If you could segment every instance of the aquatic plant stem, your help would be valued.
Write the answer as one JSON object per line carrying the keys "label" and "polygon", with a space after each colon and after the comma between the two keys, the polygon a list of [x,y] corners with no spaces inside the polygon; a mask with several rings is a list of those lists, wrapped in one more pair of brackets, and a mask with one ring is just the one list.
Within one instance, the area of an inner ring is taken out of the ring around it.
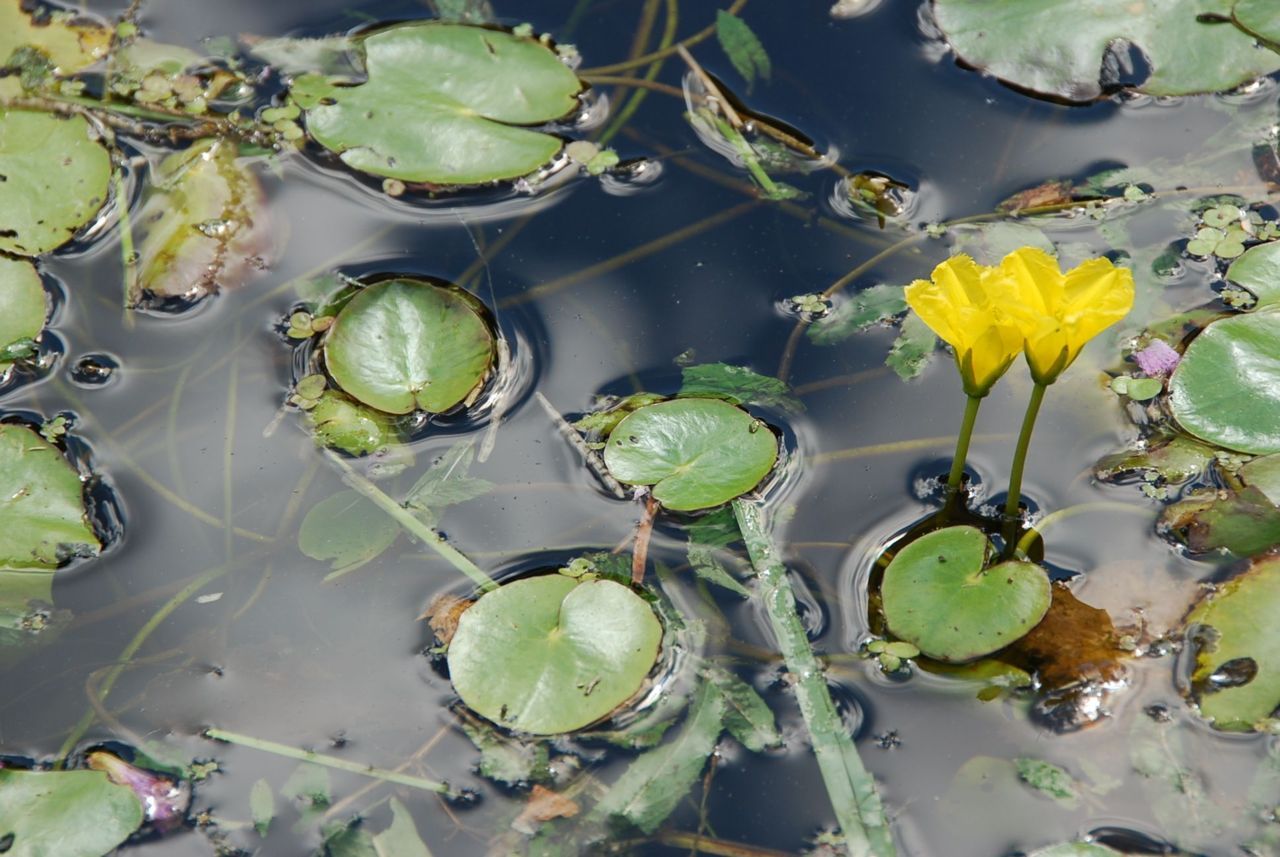
{"label": "aquatic plant stem", "polygon": [[947,483],[947,492],[949,496],[955,494],[960,489],[969,447],[979,408],[983,398],[969,395],[967,399],[961,427],[957,440],[952,464]]}
{"label": "aquatic plant stem", "polygon": [[[641,56],[635,57],[619,63],[582,70],[581,75],[606,75],[641,67],[667,57],[676,52],[679,46],[689,48],[715,35],[717,30],[715,22],[694,34],[672,45]],[[746,4],[747,0],[736,0],[724,11],[730,15],[737,15]]]}
{"label": "aquatic plant stem", "polygon": [[759,506],[741,497],[733,501],[733,510],[758,579],[758,598],[767,613],[788,671],[794,679],[793,691],[810,736],[816,758],[850,857],[894,857],[896,853],[888,823],[873,778],[862,762],[831,697],[823,671],[815,655],[800,617],[784,564],[778,559]]}
{"label": "aquatic plant stem", "polygon": [[128,188],[124,178],[123,168],[117,168],[114,178],[116,201],[119,212],[119,221],[121,229],[120,241],[124,278],[123,276],[124,293],[123,297],[124,323],[127,328],[133,328],[133,317],[130,312],[138,287],[138,259],[134,243],[129,208]]}
{"label": "aquatic plant stem", "polygon": [[1014,553],[1025,555],[1037,539],[1041,539],[1046,530],[1068,519],[1081,514],[1100,512],[1136,514],[1149,517],[1151,513],[1150,508],[1114,501],[1097,501],[1079,504],[1055,511],[1042,518],[1035,527],[1028,529],[1017,542]]}
{"label": "aquatic plant stem", "polygon": [[[622,108],[603,131],[597,141],[599,145],[606,146],[627,123],[646,98],[647,92],[643,87],[632,93]],[[666,0],[666,12],[664,28],[659,44],[659,49],[670,48],[674,40],[678,23],[678,7],[677,0]],[[643,81],[653,82],[661,71],[664,61],[660,59],[652,63],[644,74]],[[638,40],[634,46],[634,52],[637,56],[643,49],[644,42]],[[649,19],[644,41],[648,39],[648,30],[652,28],[653,21]],[[652,15],[656,16],[656,4]]]}
{"label": "aquatic plant stem", "polygon": [[396,784],[447,795],[452,793],[448,784],[355,762],[238,733],[212,728],[204,730],[205,737],[217,741],[225,742],[335,769],[358,774]]}
{"label": "aquatic plant stem", "polygon": [[1017,443],[1011,468],[1009,487],[1005,507],[1005,541],[1012,547],[1013,539],[1017,529],[1019,507],[1025,462],[1035,424],[1047,386],[1037,382],[1034,386],[1023,420]]}
{"label": "aquatic plant stem", "polygon": [[406,508],[384,492],[369,480],[357,472],[340,457],[329,450],[326,454],[342,473],[344,482],[378,506],[411,534],[430,547],[444,559],[469,578],[482,590],[489,591],[496,589],[498,584],[473,562],[450,544],[434,530],[418,519]]}

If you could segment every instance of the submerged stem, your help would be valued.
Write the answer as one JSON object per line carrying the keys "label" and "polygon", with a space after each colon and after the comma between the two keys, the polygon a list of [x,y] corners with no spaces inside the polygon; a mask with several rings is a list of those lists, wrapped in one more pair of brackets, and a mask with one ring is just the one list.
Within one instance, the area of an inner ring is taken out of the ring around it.
{"label": "submerged stem", "polygon": [[1025,461],[1036,420],[1047,386],[1036,382],[1024,416],[1011,468],[1008,496],[1005,504],[1006,526],[1006,543],[1012,543],[1018,514]]}
{"label": "submerged stem", "polygon": [[788,670],[793,676],[797,702],[811,739],[818,766],[851,857],[893,857],[896,853],[888,823],[872,775],[867,771],[832,700],[826,680],[801,621],[785,567],[776,556],[773,542],[765,527],[760,508],[741,497],[733,502],[733,509],[758,579],[759,598],[767,613]]}
{"label": "submerged stem", "polygon": [[970,395],[967,400],[961,427],[957,440],[952,464],[947,483],[947,495],[954,495],[960,488],[972,435],[978,411],[983,398]]}

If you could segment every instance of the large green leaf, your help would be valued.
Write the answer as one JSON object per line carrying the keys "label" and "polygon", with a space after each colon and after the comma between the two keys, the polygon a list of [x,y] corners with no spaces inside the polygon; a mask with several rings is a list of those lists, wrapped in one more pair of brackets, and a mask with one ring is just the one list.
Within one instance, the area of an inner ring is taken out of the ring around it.
{"label": "large green leaf", "polygon": [[1180,426],[1195,436],[1228,449],[1257,454],[1280,452],[1280,311],[1261,311],[1244,315],[1225,318],[1210,325],[1191,342],[1169,383],[1171,408]]}
{"label": "large green leaf", "polygon": [[30,429],[17,425],[0,425],[0,569],[52,569],[76,554],[96,554],[101,546],[86,517],[81,479],[58,450]]}
{"label": "large green leaf", "polygon": [[91,138],[88,122],[81,116],[61,117],[52,114],[20,110],[0,110],[0,170],[4,191],[0,196],[0,250],[21,255],[37,255],[61,246],[94,217],[106,200],[111,172],[110,158],[105,148]]}
{"label": "large green leaf", "polygon": [[718,506],[754,488],[774,466],[778,449],[777,440],[768,427],[734,405],[718,399],[684,398],[645,406],[627,416],[610,432],[605,451],[606,466],[617,479],[631,485],[653,485],[653,496],[670,510],[688,511]]}
{"label": "large green leaf", "polygon": [[986,536],[974,527],[957,526],[931,532],[900,549],[885,571],[881,589],[883,612],[892,634],[917,646],[924,654],[942,661],[964,662],[998,650],[1027,634],[1045,615],[1052,597],[1048,578],[1039,566],[1026,562],[1010,561],[986,568],[990,546]]}
{"label": "large green leaf", "polygon": [[12,349],[38,337],[44,325],[47,310],[45,293],[38,273],[33,265],[25,260],[0,256],[0,377],[11,362],[6,356]]}
{"label": "large green leaf", "polygon": [[487,377],[495,356],[494,336],[465,291],[400,277],[361,289],[340,311],[327,335],[324,348],[326,366],[341,388],[360,402],[388,413],[401,414],[420,409],[432,412],[444,412],[466,399]]}
{"label": "large green leaf", "polygon": [[149,297],[194,300],[224,288],[237,288],[263,267],[270,242],[264,193],[255,175],[239,159],[236,143],[206,139],[164,159],[156,171],[149,195],[136,217],[142,233],[138,276],[129,297],[134,306]]}
{"label": "large green leaf", "polygon": [[1252,36],[1229,24],[1204,22],[1202,16],[1230,16],[1234,0],[1142,0],[1136,4],[1109,0],[934,0],[934,14],[938,25],[961,59],[1014,85],[1040,93],[1074,101],[1092,100],[1102,94],[1100,71],[1111,46],[1126,42],[1142,50],[1151,66],[1150,77],[1136,89],[1152,95],[1179,95],[1227,90],[1280,69],[1280,55],[1257,46]]}
{"label": "large green leaf", "polygon": [[5,857],[101,857],[110,853],[142,824],[144,808],[130,787],[113,784],[103,772],[86,770],[39,772],[0,769],[0,842],[12,838]]}
{"label": "large green leaf", "polygon": [[488,720],[513,729],[536,734],[555,734],[577,730],[605,717],[640,690],[657,657],[663,628],[647,603],[625,586],[608,580],[579,581],[564,575],[554,574],[521,579],[486,594],[461,616],[447,655],[453,685],[465,703]]}
{"label": "large green leaf", "polygon": [[1227,279],[1249,290],[1257,299],[1256,307],[1263,307],[1280,301],[1280,240],[1256,245],[1232,262],[1227,272]]}
{"label": "large green leaf", "polygon": [[1202,715],[1220,729],[1245,732],[1271,716],[1280,704],[1280,627],[1274,620],[1280,612],[1280,558],[1272,556],[1256,561],[1252,567],[1206,597],[1186,616],[1188,628],[1212,629],[1198,634],[1203,640],[1196,653],[1195,669],[1192,675],[1192,691]]}
{"label": "large green leaf", "polygon": [[560,138],[521,126],[547,123],[573,111],[582,84],[549,47],[534,39],[485,28],[442,23],[411,23],[375,32],[361,40],[368,80],[358,85],[329,87],[318,100],[312,92],[305,118],[310,135],[356,170],[406,181],[439,184],[474,184],[523,176],[549,162],[562,147]]}

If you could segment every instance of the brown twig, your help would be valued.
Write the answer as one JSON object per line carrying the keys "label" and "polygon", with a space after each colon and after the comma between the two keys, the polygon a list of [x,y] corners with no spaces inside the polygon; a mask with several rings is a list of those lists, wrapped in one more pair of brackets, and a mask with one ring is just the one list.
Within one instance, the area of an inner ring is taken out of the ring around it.
{"label": "brown twig", "polygon": [[644,510],[636,528],[632,558],[632,586],[639,586],[643,581],[647,564],[647,556],[649,544],[658,507],[658,503],[651,493],[646,493],[644,497]]}

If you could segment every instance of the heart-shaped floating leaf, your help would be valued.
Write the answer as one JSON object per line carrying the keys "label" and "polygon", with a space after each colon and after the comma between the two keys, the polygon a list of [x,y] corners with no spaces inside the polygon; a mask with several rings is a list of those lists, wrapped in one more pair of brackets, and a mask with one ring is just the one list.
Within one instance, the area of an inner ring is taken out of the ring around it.
{"label": "heart-shaped floating leaf", "polygon": [[663,629],[650,606],[626,586],[607,580],[579,581],[564,575],[552,574],[518,580],[486,594],[461,615],[447,655],[452,683],[464,702],[482,716],[500,725],[533,734],[555,734],[577,730],[605,717],[640,690],[657,657]]}
{"label": "heart-shaped floating leaf", "polygon": [[774,466],[778,452],[777,439],[768,427],[741,409],[720,399],[683,398],[644,406],[627,416],[610,433],[605,450],[605,462],[610,472],[622,482],[633,485],[653,485],[653,496],[670,510],[689,511],[713,507],[729,501],[754,488]]}
{"label": "heart-shaped floating leaf", "polygon": [[1171,408],[1179,424],[1192,435],[1228,449],[1257,454],[1280,452],[1280,311],[1270,310],[1222,319],[1210,325],[1191,342],[1169,383]]}
{"label": "heart-shaped floating leaf", "polygon": [[[1249,290],[1257,299],[1255,309],[1280,302],[1280,240],[1253,246],[1231,264],[1227,272],[1227,279]],[[1276,6],[1279,14],[1280,5]]]}
{"label": "heart-shaped floating leaf", "polygon": [[64,857],[93,857],[110,853],[140,826],[143,820],[143,807],[131,788],[110,782],[104,772],[83,770],[40,772],[0,769],[0,840],[8,843],[5,853],[10,857],[44,857],[49,854]]}
{"label": "heart-shaped floating leaf", "polygon": [[18,348],[39,336],[44,325],[46,314],[46,298],[39,275],[34,266],[28,261],[0,256],[0,377],[11,362],[9,356]]}
{"label": "heart-shaped floating leaf", "polygon": [[324,352],[327,369],[343,390],[360,402],[388,413],[401,414],[419,409],[431,412],[446,411],[464,400],[486,380],[495,357],[495,341],[491,330],[478,311],[474,299],[462,290],[419,280],[401,278],[384,281],[361,290],[341,309],[326,337]]}
{"label": "heart-shaped floating leaf", "polygon": [[52,114],[19,110],[0,111],[0,175],[5,177],[0,202],[0,250],[20,255],[37,255],[56,248],[70,240],[80,228],[92,219],[106,201],[111,170],[110,158],[105,148],[90,138],[89,124],[82,116],[59,117]]}
{"label": "heart-shaped floating leaf", "polygon": [[928,533],[900,550],[884,573],[881,592],[886,623],[894,635],[916,645],[925,655],[942,661],[965,662],[999,650],[1025,635],[1046,615],[1052,596],[1048,578],[1040,567],[1029,562],[1008,561],[989,568],[985,567],[990,547],[987,537],[973,526],[956,526]]}
{"label": "heart-shaped floating leaf", "polygon": [[1092,100],[1102,94],[1101,75],[1105,59],[1118,43],[1128,43],[1142,50],[1151,69],[1149,77],[1135,89],[1153,95],[1180,95],[1228,90],[1280,68],[1280,55],[1257,47],[1252,36],[1235,26],[1205,21],[1203,15],[1230,17],[1234,0],[1147,0],[1137,4],[1099,0],[934,0],[934,17],[949,43],[967,64],[986,71],[1015,86],[1074,101]]}
{"label": "heart-shaped floating leaf", "polygon": [[79,554],[96,554],[101,546],[87,520],[83,500],[83,487],[78,475],[58,450],[30,429],[18,425],[0,424],[0,569],[53,569],[72,556]]}
{"label": "heart-shaped floating leaf", "polygon": [[473,184],[519,177],[542,167],[558,153],[563,142],[555,136],[518,126],[537,125],[563,117],[575,108],[582,84],[551,48],[536,40],[486,28],[436,23],[413,23],[379,30],[361,40],[368,80],[356,86],[326,86],[317,93],[315,75],[299,79],[309,90],[296,98],[307,107],[305,117],[309,134],[354,169],[403,181],[440,184]]}
{"label": "heart-shaped floating leaf", "polygon": [[1202,715],[1221,730],[1248,731],[1273,714],[1280,704],[1280,626],[1274,620],[1280,610],[1280,558],[1273,556],[1253,562],[1251,568],[1202,600],[1187,616],[1187,628],[1201,627],[1199,636],[1203,641],[1196,651],[1195,667],[1191,680],[1193,693]]}

